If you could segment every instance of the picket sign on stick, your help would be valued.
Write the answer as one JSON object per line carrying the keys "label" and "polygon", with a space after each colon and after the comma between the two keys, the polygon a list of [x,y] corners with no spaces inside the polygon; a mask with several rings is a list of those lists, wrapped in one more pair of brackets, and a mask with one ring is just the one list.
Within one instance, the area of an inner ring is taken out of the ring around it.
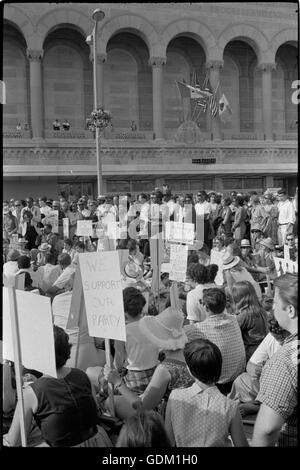
{"label": "picket sign on stick", "polygon": [[9,302],[10,308],[10,314],[12,326],[13,345],[14,351],[14,356],[15,374],[16,380],[18,401],[20,404],[20,423],[21,437],[22,447],[27,447],[27,442],[25,428],[25,415],[23,395],[22,386],[22,363],[20,342],[19,327],[17,311],[17,306],[15,288],[11,287],[8,287]]}
{"label": "picket sign on stick", "polygon": [[188,249],[188,245],[171,244],[170,257],[170,266],[171,264],[170,270],[169,279],[179,282],[185,282],[186,278],[187,263]]}
{"label": "picket sign on stick", "polygon": [[150,238],[150,247],[151,265],[153,269],[152,279],[152,283],[151,288],[153,292],[157,293],[157,299],[158,313],[160,310],[160,285],[161,269],[161,265],[163,258],[164,254],[163,237],[162,233],[158,233]]}
{"label": "picket sign on stick", "polygon": [[179,299],[178,290],[178,286],[176,281],[173,281],[173,282],[170,288],[170,299],[171,307],[181,310],[181,307]]}
{"label": "picket sign on stick", "polygon": [[272,292],[271,285],[270,277],[267,273],[266,275],[267,283],[267,289],[266,294],[270,297],[272,296]]}
{"label": "picket sign on stick", "polygon": [[63,234],[64,238],[69,238],[69,218],[63,218]]}

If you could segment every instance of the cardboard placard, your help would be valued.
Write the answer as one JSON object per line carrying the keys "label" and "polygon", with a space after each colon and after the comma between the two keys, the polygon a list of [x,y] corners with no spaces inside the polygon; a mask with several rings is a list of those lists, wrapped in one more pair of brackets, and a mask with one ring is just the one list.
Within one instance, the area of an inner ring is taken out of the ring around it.
{"label": "cardboard placard", "polygon": [[121,280],[119,255],[116,250],[107,252],[79,253],[79,261],[88,326],[90,336],[126,341],[125,317],[123,303],[122,281]]}
{"label": "cardboard placard", "polygon": [[180,245],[172,244],[170,254],[170,270],[169,279],[179,282],[185,282],[186,278],[187,261],[188,251],[188,245]]}
{"label": "cardboard placard", "polygon": [[276,269],[277,275],[278,277],[288,272],[293,274],[297,274],[298,272],[298,263],[285,258],[274,257],[274,261]]}
{"label": "cardboard placard", "polygon": [[[51,301],[49,297],[41,296],[20,290],[16,290],[16,299],[21,355],[23,366],[30,369],[34,369],[57,378],[55,362],[55,355],[53,329],[51,306]],[[8,360],[14,361],[13,337],[12,332],[12,325],[10,313],[10,304],[8,288],[4,286],[3,291],[3,357]]]}
{"label": "cardboard placard", "polygon": [[77,228],[76,235],[79,236],[93,236],[93,233],[92,220],[78,220],[77,223]]}
{"label": "cardboard placard", "polygon": [[65,238],[69,238],[69,218],[63,218],[63,237]]}
{"label": "cardboard placard", "polygon": [[171,222],[166,222],[165,226],[166,230],[166,240],[170,242],[177,243],[185,243],[190,245],[194,245],[194,232],[195,228],[193,223]]}
{"label": "cardboard placard", "polygon": [[224,252],[217,251],[213,249],[211,250],[210,259],[210,264],[215,264],[219,267],[215,280],[215,284],[221,287],[224,283],[223,272],[223,260]]}
{"label": "cardboard placard", "polygon": [[54,233],[58,233],[59,231],[58,214],[59,214],[58,210],[51,210],[49,213],[49,215],[43,219],[42,220],[44,226],[49,223],[50,224],[52,225],[52,232]]}

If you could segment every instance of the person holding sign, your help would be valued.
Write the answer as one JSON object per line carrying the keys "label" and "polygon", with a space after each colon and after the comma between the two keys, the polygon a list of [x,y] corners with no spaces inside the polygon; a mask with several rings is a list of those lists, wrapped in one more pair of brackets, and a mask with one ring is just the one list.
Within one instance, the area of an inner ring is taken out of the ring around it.
{"label": "person holding sign", "polygon": [[71,259],[70,255],[66,253],[62,253],[58,258],[58,263],[63,271],[60,276],[56,280],[51,288],[47,290],[47,294],[53,297],[59,293],[65,291],[72,290],[73,284],[76,268],[72,263],[71,265]]}
{"label": "person holding sign", "polygon": [[114,398],[116,416],[123,419],[133,415],[137,407],[141,405],[143,409],[153,409],[159,405],[161,411],[164,416],[165,404],[172,390],[176,388],[184,388],[190,386],[194,380],[187,369],[183,354],[183,348],[187,342],[187,338],[184,332],[183,327],[184,318],[182,312],[174,308],[170,307],[156,316],[145,316],[140,320],[139,325],[141,331],[152,345],[163,350],[165,356],[162,362],[157,366],[149,384],[143,394],[139,395],[135,394],[127,387],[116,369],[112,369],[106,365],[104,369],[104,375],[107,380],[112,383],[121,395]]}
{"label": "person holding sign", "polygon": [[[23,394],[25,413],[25,429],[27,434],[29,433],[33,417],[41,431],[46,447],[113,447],[105,431],[97,423],[97,409],[96,398],[93,394],[91,383],[85,372],[79,369],[72,369],[65,366],[70,354],[71,347],[68,336],[61,327],[53,326],[55,350],[57,379],[46,374],[41,377],[24,389]],[[20,430],[20,405],[18,402],[11,427],[8,434],[4,436],[4,445],[13,447],[21,445]]]}

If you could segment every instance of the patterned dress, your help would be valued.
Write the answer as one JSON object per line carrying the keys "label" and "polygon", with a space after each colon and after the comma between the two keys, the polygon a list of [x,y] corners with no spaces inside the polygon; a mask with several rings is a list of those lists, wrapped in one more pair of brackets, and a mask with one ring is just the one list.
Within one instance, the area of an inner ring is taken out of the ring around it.
{"label": "patterned dress", "polygon": [[270,237],[275,245],[279,244],[278,243],[278,210],[276,206],[272,204],[265,204],[264,208],[268,215],[268,217],[264,231],[265,237]]}

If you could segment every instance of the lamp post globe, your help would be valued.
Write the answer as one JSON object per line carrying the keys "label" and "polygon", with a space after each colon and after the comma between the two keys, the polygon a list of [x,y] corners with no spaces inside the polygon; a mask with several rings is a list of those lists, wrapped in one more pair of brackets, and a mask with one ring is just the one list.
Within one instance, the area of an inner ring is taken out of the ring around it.
{"label": "lamp post globe", "polygon": [[92,17],[95,22],[99,22],[100,21],[105,17],[105,13],[99,9],[97,9],[92,13]]}

